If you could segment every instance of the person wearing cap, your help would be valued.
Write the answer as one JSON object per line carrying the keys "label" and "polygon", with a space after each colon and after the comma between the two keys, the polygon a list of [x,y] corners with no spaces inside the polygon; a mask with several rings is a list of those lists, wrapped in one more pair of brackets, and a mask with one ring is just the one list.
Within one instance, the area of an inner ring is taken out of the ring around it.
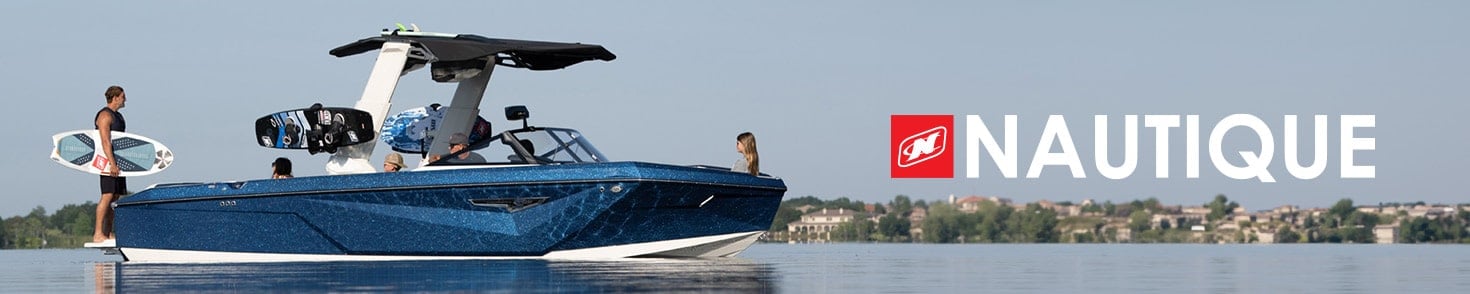
{"label": "person wearing cap", "polygon": [[404,166],[402,155],[398,153],[389,153],[386,157],[383,166],[384,172],[396,172],[401,170]]}
{"label": "person wearing cap", "polygon": [[[486,161],[482,156],[473,152],[466,151],[457,155],[446,158],[443,162],[452,163],[485,163]],[[450,146],[449,149],[451,155],[468,149],[469,145],[467,137],[462,133],[456,133],[450,136],[449,141]]]}

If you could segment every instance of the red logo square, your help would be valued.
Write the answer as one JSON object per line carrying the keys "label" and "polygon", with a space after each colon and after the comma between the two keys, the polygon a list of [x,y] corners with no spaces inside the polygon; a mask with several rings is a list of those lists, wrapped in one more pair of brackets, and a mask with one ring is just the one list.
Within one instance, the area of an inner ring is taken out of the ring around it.
{"label": "red logo square", "polygon": [[93,160],[92,166],[97,169],[106,172],[109,164],[109,160],[107,157],[100,155],[96,155]]}
{"label": "red logo square", "polygon": [[891,142],[890,163],[891,178],[953,178],[954,170],[953,141],[954,119],[953,115],[890,115]]}

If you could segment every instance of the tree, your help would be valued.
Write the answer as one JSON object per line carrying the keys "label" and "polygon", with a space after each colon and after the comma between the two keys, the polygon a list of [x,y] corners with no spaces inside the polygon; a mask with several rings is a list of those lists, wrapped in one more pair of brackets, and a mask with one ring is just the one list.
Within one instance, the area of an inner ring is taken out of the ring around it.
{"label": "tree", "polygon": [[1104,202],[1103,207],[1104,215],[1113,216],[1115,215],[1116,211],[1116,205],[1114,204],[1109,200]]}
{"label": "tree", "polygon": [[1131,211],[1135,211],[1144,210],[1148,208],[1143,201],[1138,200],[1134,199],[1136,200],[1131,201],[1128,206],[1129,207]]}
{"label": "tree", "polygon": [[861,201],[855,202],[846,197],[839,197],[839,198],[826,202],[822,207],[833,209],[844,209],[856,211],[863,211],[866,209]]}
{"label": "tree", "polygon": [[1375,240],[1370,228],[1349,227],[1345,227],[1337,230],[1341,240],[1344,242],[1363,243],[1373,243]]}
{"label": "tree", "polygon": [[1355,211],[1354,207],[1353,202],[1350,198],[1345,198],[1340,200],[1329,209],[1329,215],[1337,216],[1339,220],[1346,218],[1349,214]]}
{"label": "tree", "polygon": [[1431,220],[1425,217],[1417,217],[1400,221],[1400,241],[1411,243],[1462,243],[1470,240],[1466,240],[1467,234],[1465,230],[1466,224],[1464,223],[1467,219],[1457,217],[1464,214],[1460,214],[1455,217],[1446,216]]}
{"label": "tree", "polygon": [[1296,232],[1292,231],[1289,226],[1281,228],[1283,229],[1279,231],[1275,234],[1276,243],[1299,243],[1302,239],[1301,235]]}
{"label": "tree", "polygon": [[1375,226],[1379,223],[1379,217],[1377,214],[1365,213],[1355,211],[1351,211],[1342,222],[1344,226],[1353,227],[1361,226],[1367,228],[1371,228]]}
{"label": "tree", "polygon": [[27,215],[23,217],[19,216],[12,217],[5,220],[5,225],[7,232],[7,248],[41,248],[46,228],[46,213],[44,207],[38,206]]}
{"label": "tree", "polygon": [[901,217],[896,214],[888,214],[880,217],[878,225],[878,232],[884,236],[888,237],[890,241],[897,241],[901,239],[900,237],[907,237],[911,226],[910,221],[905,217]]}
{"label": "tree", "polygon": [[1421,217],[1417,217],[1415,218],[1402,220],[1400,224],[1398,241],[1406,243],[1418,243],[1426,241],[1431,238],[1432,233],[1425,233],[1430,229],[1428,225],[1427,220]]}
{"label": "tree", "polygon": [[777,210],[773,221],[768,231],[783,231],[787,230],[787,225],[792,222],[798,221],[803,213],[795,208],[787,205],[789,203],[782,203]]}
{"label": "tree", "polygon": [[960,229],[958,225],[958,218],[959,212],[955,209],[953,205],[941,202],[936,202],[929,208],[927,217],[923,221],[921,226],[923,233],[922,237],[925,242],[934,243],[948,243],[957,242],[960,235]]}
{"label": "tree", "polygon": [[856,218],[853,220],[839,224],[831,233],[832,241],[859,242],[865,242],[870,241],[869,237],[873,232],[874,223],[866,218]]}
{"label": "tree", "polygon": [[908,196],[904,195],[896,195],[893,200],[889,203],[892,209],[891,213],[898,214],[899,217],[907,217],[911,212],[914,206],[913,202],[911,200]]}
{"label": "tree", "polygon": [[1014,242],[1037,243],[1053,243],[1058,241],[1058,237],[1055,232],[1055,227],[1057,223],[1056,214],[1054,210],[1041,208],[1038,204],[1027,204],[1026,210],[1013,212],[1007,222],[1007,227],[1009,230],[1010,241]]}
{"label": "tree", "polygon": [[1006,225],[1014,210],[1009,206],[991,206],[979,211],[981,217],[979,223],[975,225],[976,239],[980,242],[990,242],[994,243],[1011,241],[1006,237],[1007,229]]}
{"label": "tree", "polygon": [[1143,210],[1135,210],[1130,216],[1129,228],[1136,233],[1140,233],[1148,230],[1152,227],[1151,222],[1151,215],[1147,212]]}
{"label": "tree", "polygon": [[8,227],[4,221],[0,219],[0,249],[10,248],[8,242],[11,238],[8,232]]}
{"label": "tree", "polygon": [[1159,200],[1154,197],[1150,197],[1143,202],[1145,207],[1150,210],[1157,212],[1162,211],[1162,206]]}
{"label": "tree", "polygon": [[95,222],[94,214],[95,214],[96,203],[89,201],[82,204],[69,204],[58,210],[49,217],[47,227],[59,230],[68,235],[91,235]]}
{"label": "tree", "polygon": [[1205,204],[1205,207],[1210,209],[1210,212],[1207,214],[1206,219],[1211,222],[1222,219],[1226,216],[1232,214],[1234,210],[1240,206],[1237,203],[1229,200],[1224,194],[1218,194],[1211,202]]}
{"label": "tree", "polygon": [[782,202],[782,205],[788,205],[793,208],[802,206],[809,205],[813,207],[820,207],[824,204],[822,200],[814,196],[810,195],[786,200]]}

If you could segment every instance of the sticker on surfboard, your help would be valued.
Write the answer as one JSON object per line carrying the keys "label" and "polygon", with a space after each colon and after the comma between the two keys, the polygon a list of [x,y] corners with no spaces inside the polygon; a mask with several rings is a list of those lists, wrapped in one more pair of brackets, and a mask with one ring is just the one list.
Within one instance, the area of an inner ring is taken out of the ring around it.
{"label": "sticker on surfboard", "polygon": [[161,171],[172,165],[174,154],[170,149],[155,140],[136,134],[111,131],[112,148],[115,158],[108,158],[97,143],[101,142],[100,132],[96,130],[75,130],[56,134],[52,136],[54,147],[49,156],[52,160],[66,167],[92,174],[101,175],[113,165],[119,167],[119,176],[129,177],[150,175]]}

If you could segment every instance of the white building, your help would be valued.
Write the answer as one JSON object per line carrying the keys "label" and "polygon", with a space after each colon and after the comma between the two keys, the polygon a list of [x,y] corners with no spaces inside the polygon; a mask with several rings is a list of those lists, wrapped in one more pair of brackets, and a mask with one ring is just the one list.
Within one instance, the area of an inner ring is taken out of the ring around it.
{"label": "white building", "polygon": [[1398,225],[1378,225],[1373,228],[1373,233],[1375,237],[1375,243],[1388,244],[1396,243],[1398,235]]}
{"label": "white building", "polygon": [[799,221],[788,223],[788,231],[791,236],[792,242],[828,242],[831,238],[829,233],[842,223],[851,222],[856,215],[856,211],[850,211],[840,208],[835,210],[823,208],[824,209],[803,215]]}

